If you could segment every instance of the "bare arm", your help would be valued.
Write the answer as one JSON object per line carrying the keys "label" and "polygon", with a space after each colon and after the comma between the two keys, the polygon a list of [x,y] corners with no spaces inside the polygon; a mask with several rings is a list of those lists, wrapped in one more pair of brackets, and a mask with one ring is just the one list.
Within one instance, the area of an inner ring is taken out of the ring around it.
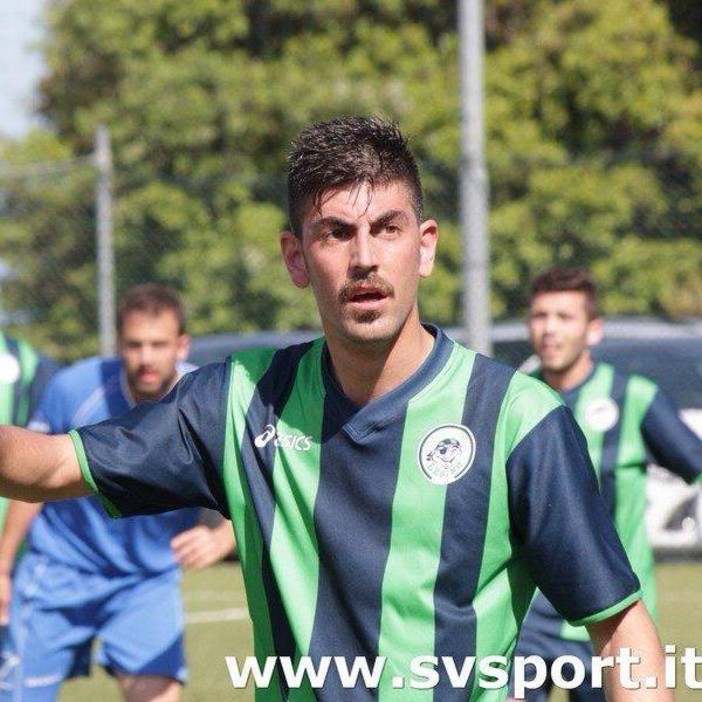
{"label": "bare arm", "polygon": [[4,426],[0,428],[0,495],[27,502],[37,502],[83,496],[91,494],[90,488],[83,480],[72,441],[68,435],[49,436],[16,427]]}
{"label": "bare arm", "polygon": [[186,531],[182,532],[172,539],[171,544],[176,559],[182,567],[199,569],[207,567],[223,559],[233,552],[236,547],[232,524],[229,520],[223,519],[220,523],[213,527],[199,525]]}
{"label": "bare arm", "polygon": [[43,503],[27,503],[13,500],[9,504],[3,529],[0,539],[0,624],[7,624],[9,620],[9,609],[12,592],[12,574],[18,552],[28,532],[32,522],[42,508]]}
{"label": "bare arm", "polygon": [[[608,702],[673,702],[673,691],[664,687],[664,657],[661,644],[654,624],[641,600],[632,606],[608,619],[589,625],[588,628],[596,654],[604,659],[611,656],[617,658],[617,667],[603,668],[604,686]],[[627,671],[627,665],[622,663],[622,649],[628,649],[633,657],[640,659],[640,663],[634,664]],[[656,687],[652,685],[654,677],[657,682]],[[647,681],[652,684],[649,688]],[[628,688],[628,682],[632,683]]]}

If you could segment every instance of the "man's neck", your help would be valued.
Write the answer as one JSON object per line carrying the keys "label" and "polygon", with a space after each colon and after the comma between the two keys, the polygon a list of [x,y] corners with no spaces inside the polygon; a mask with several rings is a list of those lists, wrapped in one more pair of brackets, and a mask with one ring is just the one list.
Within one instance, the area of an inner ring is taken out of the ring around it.
{"label": "man's neck", "polygon": [[337,381],[346,396],[360,406],[393,390],[414,374],[430,354],[435,340],[433,336],[418,323],[405,331],[395,340],[384,346],[373,347],[372,345],[360,344],[336,343],[327,339],[333,370]]}
{"label": "man's neck", "polygon": [[594,367],[594,362],[589,351],[580,356],[576,362],[566,369],[558,371],[542,370],[542,376],[546,383],[555,390],[559,392],[565,392],[579,385],[587,379]]}

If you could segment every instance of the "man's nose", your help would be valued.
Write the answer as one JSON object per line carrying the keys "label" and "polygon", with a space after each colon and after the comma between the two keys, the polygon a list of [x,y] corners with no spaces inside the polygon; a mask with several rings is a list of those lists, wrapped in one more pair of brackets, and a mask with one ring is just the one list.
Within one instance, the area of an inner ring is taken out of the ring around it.
{"label": "man's nose", "polygon": [[352,269],[368,270],[373,269],[377,266],[377,260],[376,243],[369,230],[361,230],[354,236],[352,244],[352,253],[350,263]]}
{"label": "man's nose", "polygon": [[142,365],[146,365],[150,363],[152,359],[153,355],[152,349],[150,345],[141,346],[139,355],[140,357],[140,361]]}

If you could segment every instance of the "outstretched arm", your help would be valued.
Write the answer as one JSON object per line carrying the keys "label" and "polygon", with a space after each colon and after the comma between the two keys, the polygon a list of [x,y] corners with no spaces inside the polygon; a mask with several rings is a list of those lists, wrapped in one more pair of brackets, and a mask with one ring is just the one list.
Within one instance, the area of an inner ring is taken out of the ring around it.
{"label": "outstretched arm", "polygon": [[[654,624],[643,603],[640,599],[627,609],[607,619],[589,625],[588,628],[596,654],[602,659],[609,657],[615,657],[616,667],[602,667],[605,694],[608,702],[673,702],[673,692],[665,687],[663,650]],[[631,655],[631,660],[638,659],[639,662],[626,663],[628,651]]]}
{"label": "outstretched arm", "polygon": [[72,441],[68,435],[49,436],[16,427],[4,426],[0,428],[0,495],[27,502],[36,502],[84,496],[92,493],[83,479]]}

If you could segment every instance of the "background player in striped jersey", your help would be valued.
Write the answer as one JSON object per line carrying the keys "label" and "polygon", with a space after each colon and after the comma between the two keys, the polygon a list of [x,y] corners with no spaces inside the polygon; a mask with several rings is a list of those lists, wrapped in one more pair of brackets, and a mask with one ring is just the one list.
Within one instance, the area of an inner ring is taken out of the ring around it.
{"label": "background player in striped jersey", "polygon": [[[682,420],[672,403],[651,380],[640,376],[623,374],[608,364],[593,361],[590,348],[601,340],[603,331],[594,278],[585,269],[556,267],[542,273],[532,282],[528,325],[531,343],[540,361],[540,369],[534,374],[559,392],[585,434],[591,459],[597,473],[601,491],[634,569],[642,584],[644,602],[655,618],[657,610],[653,555],[647,539],[644,517],[646,466],[651,459],[692,483],[702,477],[702,442]],[[586,628],[569,626],[542,594],[538,593],[523,626],[517,650],[518,655],[539,655],[549,662],[561,655],[576,655],[589,667],[593,651]],[[586,680],[583,685],[569,693],[574,700],[604,700],[603,691],[590,688]],[[531,701],[545,700],[552,682],[548,680],[542,688],[530,691],[526,698]]]}
{"label": "background player in striped jersey", "polygon": [[[132,702],[177,700],[186,674],[178,564],[202,568],[225,556],[234,547],[231,526],[226,520],[216,528],[197,526],[201,509],[194,508],[116,522],[108,517],[94,497],[42,505],[12,501],[0,545],[0,618],[6,622],[10,603],[9,630],[0,673],[0,699],[16,702],[54,701],[64,679],[89,673],[92,644],[97,637],[102,641],[97,659],[118,679],[124,698]],[[147,284],[134,287],[125,295],[118,313],[119,359],[89,358],[59,372],[50,384],[29,426],[52,434],[126,413],[136,402],[160,399],[191,366],[184,363],[189,347],[183,308],[175,291],[163,285]],[[18,567],[13,590],[10,578],[18,548],[29,530],[28,549]]]}
{"label": "background player in striped jersey", "polygon": [[[58,369],[58,364],[35,351],[26,341],[14,338],[0,330],[0,425],[26,426],[38,404],[46,385],[52,376]],[[0,497],[0,529],[4,521],[8,501]]]}
{"label": "background player in striped jersey", "polygon": [[[0,429],[0,491],[26,499],[64,498],[94,491],[113,514],[129,515],[195,504],[215,507],[234,521],[254,630],[254,650],[262,666],[271,655],[347,664],[384,661],[380,688],[346,687],[333,667],[319,690],[307,684],[293,694],[281,666],[271,687],[257,691],[257,700],[396,700],[414,656],[437,656],[439,676],[432,690],[405,690],[414,699],[499,701],[507,694],[474,671],[460,688],[451,684],[448,661],[460,670],[469,657],[510,656],[536,581],[571,621],[587,624],[600,652],[611,654],[630,646],[642,659],[634,677],[663,676],[663,655],[655,628],[640,599],[640,589],[601,499],[580,430],[547,386],[460,346],[435,327],[419,322],[418,282],[431,274],[438,237],[438,223],[424,216],[420,177],[406,140],[395,124],[368,117],[347,117],[311,125],[295,140],[289,157],[288,194],[290,229],[280,235],[284,261],[295,286],[311,288],[319,310],[325,337],[285,349],[254,349],[187,375],[162,402],[137,407],[125,417],[58,437],[45,437],[14,428]],[[617,685],[616,671],[607,678],[614,700],[671,700],[669,689],[630,689]]]}

